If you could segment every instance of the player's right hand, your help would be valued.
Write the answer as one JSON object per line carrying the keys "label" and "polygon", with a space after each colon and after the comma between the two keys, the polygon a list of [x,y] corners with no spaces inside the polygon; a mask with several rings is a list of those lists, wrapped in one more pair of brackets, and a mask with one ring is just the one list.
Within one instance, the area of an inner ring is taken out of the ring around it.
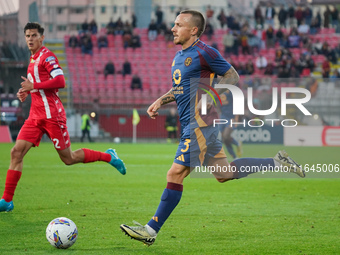
{"label": "player's right hand", "polygon": [[21,87],[17,93],[17,96],[20,101],[23,102],[24,102],[28,95],[28,94],[26,91],[25,93]]}
{"label": "player's right hand", "polygon": [[161,106],[160,100],[156,100],[153,104],[150,105],[147,111],[148,114],[151,119],[154,119],[160,114],[157,112],[158,110]]}
{"label": "player's right hand", "polygon": [[31,82],[25,77],[21,76],[21,78],[25,81],[21,82],[21,86],[24,91],[30,91],[34,89],[34,84]]}
{"label": "player's right hand", "polygon": [[[207,97],[206,108],[208,111],[214,104],[214,102],[212,98],[211,97]],[[201,98],[197,104],[196,108],[198,112],[201,112],[202,106],[202,100]]]}

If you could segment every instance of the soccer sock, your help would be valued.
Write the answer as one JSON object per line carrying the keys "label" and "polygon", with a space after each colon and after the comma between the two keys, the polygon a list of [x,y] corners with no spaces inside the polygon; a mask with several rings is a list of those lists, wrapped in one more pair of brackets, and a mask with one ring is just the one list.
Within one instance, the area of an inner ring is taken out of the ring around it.
{"label": "soccer sock", "polygon": [[12,201],[17,184],[20,179],[22,172],[21,171],[11,170],[9,169],[7,172],[6,180],[5,184],[5,188],[4,193],[2,197],[6,202],[8,202]]}
{"label": "soccer sock", "polygon": [[226,144],[226,147],[229,154],[234,158],[236,158],[236,155],[232,147],[232,144]]}
{"label": "soccer sock", "polygon": [[240,158],[235,160],[230,163],[231,167],[236,167],[237,172],[234,173],[236,174],[235,178],[243,178],[249,175],[250,174],[262,171],[264,169],[269,170],[273,170],[275,167],[275,163],[273,158]]}
{"label": "soccer sock", "polygon": [[166,188],[163,193],[161,197],[161,201],[154,216],[152,218],[148,223],[147,225],[149,226],[157,232],[159,232],[160,229],[172,212],[179,202],[181,198],[183,189],[183,185],[174,183],[168,182]]}
{"label": "soccer sock", "polygon": [[84,159],[83,163],[88,163],[97,161],[101,161],[110,162],[111,158],[111,155],[107,153],[96,151],[90,149],[84,148],[81,149],[84,151]]}
{"label": "soccer sock", "polygon": [[231,143],[237,146],[239,146],[239,143],[236,139],[232,138],[232,142]]}

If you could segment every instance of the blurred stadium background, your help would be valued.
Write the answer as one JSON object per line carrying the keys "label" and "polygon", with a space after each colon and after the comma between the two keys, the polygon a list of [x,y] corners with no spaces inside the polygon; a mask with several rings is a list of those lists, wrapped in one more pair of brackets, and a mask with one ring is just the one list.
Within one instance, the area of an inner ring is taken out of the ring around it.
{"label": "blurred stadium background", "polygon": [[[173,45],[170,29],[176,16],[179,11],[187,8],[200,10],[206,15],[208,22],[206,33],[200,39],[216,48],[235,66],[241,77],[239,85],[246,95],[248,86],[254,89],[253,103],[259,109],[268,109],[271,105],[271,88],[300,87],[310,89],[313,98],[305,105],[313,115],[309,117],[301,116],[301,111],[293,107],[288,109],[288,116],[281,116],[279,110],[270,117],[281,119],[297,119],[300,127],[294,129],[284,128],[280,125],[270,128],[265,126],[258,128],[239,130],[234,134],[245,143],[272,143],[290,145],[340,145],[340,87],[339,83],[340,31],[338,10],[340,1],[302,0],[276,1],[242,0],[236,1],[216,0],[209,3],[199,0],[84,0],[0,0],[0,46],[1,139],[6,140],[5,131],[9,127],[11,137],[14,141],[21,126],[28,115],[30,100],[20,104],[15,95],[20,86],[21,76],[26,76],[29,54],[24,41],[23,28],[28,21],[37,21],[45,27],[45,45],[57,55],[65,74],[67,87],[59,92],[67,113],[70,136],[76,141],[80,138],[81,115],[85,112],[91,113],[92,119],[91,136],[97,141],[112,141],[117,136],[124,142],[132,142],[132,109],[138,109],[140,119],[137,130],[138,139],[147,141],[154,140],[165,142],[167,137],[165,126],[166,117],[172,106],[167,104],[156,121],[147,118],[146,108],[158,97],[168,91],[171,87],[170,67],[175,53],[181,48]],[[104,69],[109,60],[114,64],[114,74],[106,75]],[[131,83],[137,75],[140,79],[142,88],[132,88]],[[123,68],[125,61],[130,62],[131,72]],[[261,117],[249,113],[245,118],[252,119]],[[267,63],[263,67],[259,57],[264,57]],[[152,38],[150,31],[156,30],[156,37]],[[271,8],[275,8],[276,14],[270,19],[273,12]],[[291,92],[290,98],[299,96]]]}

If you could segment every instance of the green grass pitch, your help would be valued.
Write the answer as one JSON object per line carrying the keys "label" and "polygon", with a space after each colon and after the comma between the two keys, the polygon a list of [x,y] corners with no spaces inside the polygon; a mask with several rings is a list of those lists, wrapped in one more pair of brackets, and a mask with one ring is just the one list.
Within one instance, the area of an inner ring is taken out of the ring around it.
{"label": "green grass pitch", "polygon": [[[79,164],[72,166],[63,165],[50,143],[43,143],[37,148],[33,148],[24,159],[24,170],[14,198],[15,209],[10,213],[0,213],[0,254],[170,254],[339,254],[340,250],[340,178],[320,178],[316,175],[310,174],[304,180],[292,174],[287,174],[290,178],[264,178],[259,174],[253,178],[246,178],[221,184],[213,179],[187,177],[185,181],[182,200],[160,232],[154,245],[148,247],[125,236],[119,228],[120,223],[131,224],[133,219],[145,224],[152,217],[158,205],[162,192],[166,185],[166,173],[171,165],[177,146],[166,144],[122,144],[114,145],[119,155],[127,165],[127,173],[124,177],[106,163]],[[68,217],[75,222],[79,230],[79,237],[74,246],[64,251],[53,248],[45,238],[45,230],[50,220],[61,216]],[[285,147],[286,151],[300,164],[339,164],[339,147]],[[284,146],[274,145],[244,145],[244,157],[271,157]],[[10,157],[10,150],[13,144],[0,144],[0,193],[2,194]],[[72,149],[86,147],[103,151],[113,145],[102,143],[80,144],[72,143]]]}

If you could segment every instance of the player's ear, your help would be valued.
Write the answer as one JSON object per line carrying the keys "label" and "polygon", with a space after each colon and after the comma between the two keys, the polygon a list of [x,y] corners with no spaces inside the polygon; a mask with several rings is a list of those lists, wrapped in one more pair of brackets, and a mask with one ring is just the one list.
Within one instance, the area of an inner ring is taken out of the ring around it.
{"label": "player's ear", "polygon": [[194,36],[198,34],[198,27],[194,26],[192,29],[191,35]]}

